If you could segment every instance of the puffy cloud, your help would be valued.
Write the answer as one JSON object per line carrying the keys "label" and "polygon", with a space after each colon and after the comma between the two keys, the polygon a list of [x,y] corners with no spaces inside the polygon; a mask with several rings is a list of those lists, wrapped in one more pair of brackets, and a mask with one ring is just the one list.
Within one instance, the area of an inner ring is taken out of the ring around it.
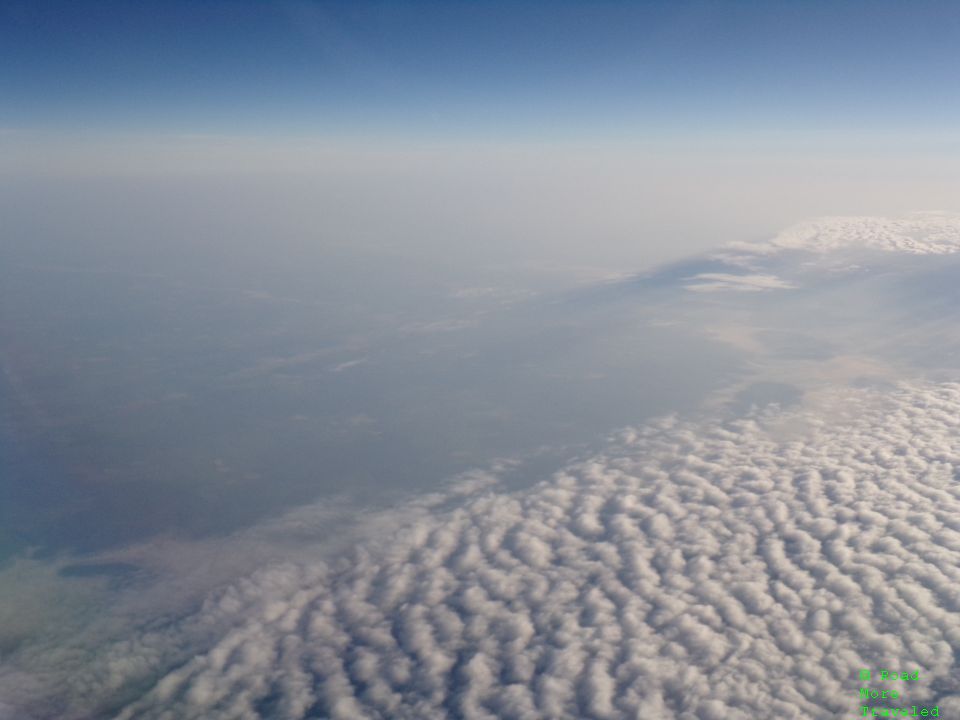
{"label": "puffy cloud", "polygon": [[[534,488],[508,493],[480,481],[393,512],[392,528],[336,560],[273,563],[207,598],[200,609],[170,626],[150,627],[100,653],[84,681],[94,683],[104,675],[127,696],[118,720],[206,718],[621,718],[642,715],[683,718],[834,717],[857,711],[858,668],[920,669],[920,682],[905,691],[910,704],[941,704],[941,715],[959,709],[955,657],[960,648],[960,485],[960,384],[905,386],[886,394],[864,389],[837,390],[799,410],[766,410],[740,419],[683,421],[672,418],[620,433],[604,453],[571,465]],[[205,647],[170,668],[171,648]]]}

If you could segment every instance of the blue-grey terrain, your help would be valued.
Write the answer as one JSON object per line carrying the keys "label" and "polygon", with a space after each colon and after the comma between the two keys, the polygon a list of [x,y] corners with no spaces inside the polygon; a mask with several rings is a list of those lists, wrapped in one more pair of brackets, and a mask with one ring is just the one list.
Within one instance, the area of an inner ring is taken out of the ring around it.
{"label": "blue-grey terrain", "polygon": [[859,668],[920,669],[906,705],[938,705],[943,718],[960,711],[960,281],[960,217],[926,212],[898,218],[828,217],[799,224],[768,240],[737,243],[650,270],[558,290],[491,274],[482,285],[464,284],[456,270],[401,266],[402,260],[331,254],[315,261],[263,264],[241,253],[184,267],[157,257],[50,253],[44,247],[5,249],[0,260],[0,421],[0,719],[13,720],[280,718],[825,718],[858,713]]}

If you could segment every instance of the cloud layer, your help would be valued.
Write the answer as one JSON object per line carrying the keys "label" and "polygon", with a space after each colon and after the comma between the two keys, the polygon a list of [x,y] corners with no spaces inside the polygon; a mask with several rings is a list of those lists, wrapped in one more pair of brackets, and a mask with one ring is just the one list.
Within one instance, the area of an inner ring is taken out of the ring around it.
{"label": "cloud layer", "polygon": [[916,213],[898,218],[846,216],[826,217],[800,223],[783,231],[771,241],[759,244],[737,243],[736,247],[764,254],[786,250],[803,250],[820,253],[828,253],[849,248],[915,254],[950,254],[960,251],[960,216],[937,213]]}
{"label": "cloud layer", "polygon": [[[404,529],[390,532],[336,562],[284,563],[265,568],[208,599],[200,611],[175,625],[152,629],[108,653],[107,671],[141,688],[118,717],[124,720],[211,718],[596,718],[669,717],[693,719],[840,717],[856,711],[859,667],[920,668],[921,681],[905,695],[910,704],[939,703],[942,714],[960,710],[955,658],[960,646],[960,490],[955,479],[960,456],[960,385],[902,386],[893,393],[844,389],[795,411],[772,410],[730,421],[664,421],[619,435],[604,454],[576,463],[531,490],[509,493],[483,486],[433,500],[434,510],[410,507]],[[188,645],[208,635],[207,651],[150,681],[150,647]]]}

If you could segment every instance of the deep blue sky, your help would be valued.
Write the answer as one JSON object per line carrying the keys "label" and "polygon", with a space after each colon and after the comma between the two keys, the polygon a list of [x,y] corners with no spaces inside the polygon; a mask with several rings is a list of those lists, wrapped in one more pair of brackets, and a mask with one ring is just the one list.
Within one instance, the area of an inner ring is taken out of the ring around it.
{"label": "deep blue sky", "polygon": [[953,129],[960,114],[960,5],[949,2],[772,2],[356,2],[134,1],[110,2],[7,0],[0,5],[0,127],[183,132],[510,134],[549,133],[722,132],[774,128],[861,131]]}

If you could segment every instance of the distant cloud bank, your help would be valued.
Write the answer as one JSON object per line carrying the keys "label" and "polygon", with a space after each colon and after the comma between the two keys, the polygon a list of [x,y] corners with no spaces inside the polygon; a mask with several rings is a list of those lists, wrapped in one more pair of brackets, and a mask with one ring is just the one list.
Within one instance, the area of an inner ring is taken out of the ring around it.
{"label": "distant cloud bank", "polygon": [[804,250],[821,253],[833,252],[849,248],[887,252],[903,252],[913,254],[951,254],[960,251],[960,216],[946,213],[915,213],[899,218],[844,216],[821,218],[800,223],[783,231],[772,240],[764,243],[736,243],[735,247],[763,254],[788,250]]}

